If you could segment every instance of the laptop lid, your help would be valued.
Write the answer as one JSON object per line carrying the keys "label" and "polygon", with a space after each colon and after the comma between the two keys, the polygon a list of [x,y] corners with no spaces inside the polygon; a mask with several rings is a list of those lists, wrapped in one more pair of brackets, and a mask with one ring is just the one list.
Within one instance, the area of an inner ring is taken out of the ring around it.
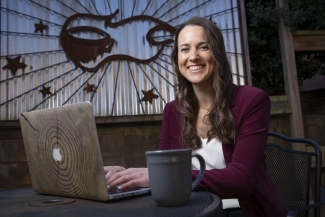
{"label": "laptop lid", "polygon": [[103,164],[94,115],[92,106],[90,102],[82,102],[69,105],[23,113],[19,117],[31,178],[33,189],[39,193],[103,201],[120,199],[150,193],[150,188],[127,189],[126,191],[115,190],[108,192],[104,175]]}
{"label": "laptop lid", "polygon": [[33,189],[39,193],[97,200],[103,201],[108,199],[108,195],[104,176],[103,165],[95,121],[92,107],[89,102],[82,102],[58,107],[22,113],[19,118],[30,172]]}

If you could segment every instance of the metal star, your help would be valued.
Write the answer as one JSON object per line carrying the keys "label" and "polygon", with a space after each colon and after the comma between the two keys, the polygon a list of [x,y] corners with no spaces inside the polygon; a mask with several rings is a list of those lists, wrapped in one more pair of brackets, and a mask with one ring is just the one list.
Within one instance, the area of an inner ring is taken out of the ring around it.
{"label": "metal star", "polygon": [[87,93],[92,92],[96,92],[96,89],[94,84],[90,85],[87,81],[87,86],[84,88],[82,89],[85,90],[87,91]]}
{"label": "metal star", "polygon": [[21,55],[17,57],[13,59],[12,59],[8,57],[6,57],[8,64],[3,67],[3,69],[7,69],[6,68],[10,70],[13,76],[15,77],[15,75],[18,69],[24,69],[27,65],[23,63],[19,62],[21,57]]}
{"label": "metal star", "polygon": [[49,25],[44,25],[40,19],[40,23],[39,24],[35,23],[35,32],[34,30],[35,33],[40,32],[43,36],[43,32],[48,26]]}
{"label": "metal star", "polygon": [[144,97],[140,100],[145,101],[151,102],[149,103],[152,104],[153,97],[154,98],[158,98],[159,96],[153,93],[154,88],[150,89],[152,90],[147,91],[141,90],[144,95]]}
{"label": "metal star", "polygon": [[39,91],[43,94],[43,98],[46,97],[47,94],[52,95],[52,93],[50,91],[50,86],[48,87],[44,87],[46,86],[42,85],[43,89]]}

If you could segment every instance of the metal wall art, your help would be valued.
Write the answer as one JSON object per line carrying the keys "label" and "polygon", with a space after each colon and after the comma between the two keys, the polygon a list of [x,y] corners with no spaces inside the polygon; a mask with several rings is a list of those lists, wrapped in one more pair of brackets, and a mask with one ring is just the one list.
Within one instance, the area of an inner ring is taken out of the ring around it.
{"label": "metal wall art", "polygon": [[165,104],[174,99],[174,92],[175,76],[172,70],[170,55],[174,40],[174,34],[179,24],[194,16],[201,16],[209,18],[215,22],[222,31],[226,45],[227,52],[236,84],[247,84],[247,78],[244,66],[244,55],[239,12],[239,0],[208,0],[204,1],[190,0],[41,0],[1,0],[1,56],[0,87],[0,120],[15,120],[21,112],[54,107],[88,100],[92,102],[96,116],[112,116],[147,115],[162,114]]}

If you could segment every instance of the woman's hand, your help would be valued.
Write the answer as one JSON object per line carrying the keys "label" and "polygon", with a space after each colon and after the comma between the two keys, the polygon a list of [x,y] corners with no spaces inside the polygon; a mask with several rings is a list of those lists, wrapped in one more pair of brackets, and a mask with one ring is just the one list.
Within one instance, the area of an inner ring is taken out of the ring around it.
{"label": "woman's hand", "polygon": [[107,180],[116,173],[120,171],[126,170],[124,169],[126,168],[119,166],[104,166],[105,179]]}
{"label": "woman's hand", "polygon": [[112,175],[105,175],[108,188],[109,189],[111,189],[117,186],[118,186],[119,189],[122,189],[136,187],[149,187],[149,182],[148,169],[146,168],[130,168],[116,172]]}

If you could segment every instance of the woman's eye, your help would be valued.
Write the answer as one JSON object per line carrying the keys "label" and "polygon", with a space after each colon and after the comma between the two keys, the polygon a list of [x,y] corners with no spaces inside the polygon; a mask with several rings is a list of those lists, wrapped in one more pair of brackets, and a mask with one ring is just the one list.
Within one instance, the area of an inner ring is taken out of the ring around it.
{"label": "woman's eye", "polygon": [[204,50],[208,50],[209,48],[207,45],[205,46],[201,46],[201,48],[199,49]]}
{"label": "woman's eye", "polygon": [[181,52],[185,52],[189,50],[188,48],[181,48]]}

